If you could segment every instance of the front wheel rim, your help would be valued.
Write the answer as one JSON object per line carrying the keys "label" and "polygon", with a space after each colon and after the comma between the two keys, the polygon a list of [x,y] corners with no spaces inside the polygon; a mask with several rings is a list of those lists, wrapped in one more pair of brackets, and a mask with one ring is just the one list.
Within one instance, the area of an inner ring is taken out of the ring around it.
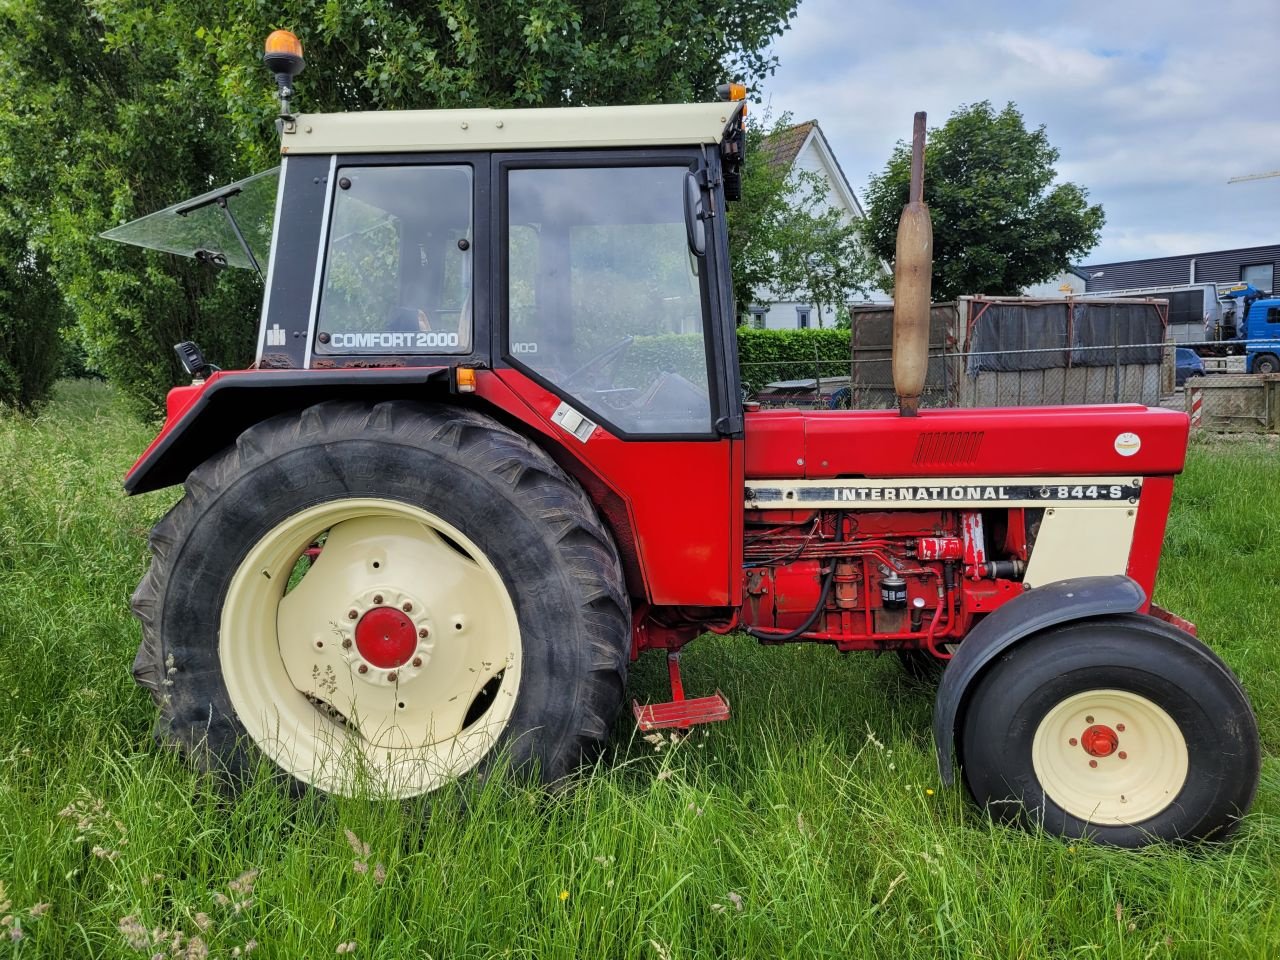
{"label": "front wheel rim", "polygon": [[499,572],[475,543],[441,517],[405,502],[354,497],[312,506],[283,520],[257,540],[230,580],[220,622],[219,655],[224,681],[238,718],[257,745],[287,773],[326,792],[349,795],[363,783],[379,794],[398,797],[424,794],[474,768],[493,748],[509,724],[521,679],[521,637],[513,603]]}
{"label": "front wheel rim", "polygon": [[1156,816],[1171,805],[1187,780],[1190,759],[1186,741],[1176,722],[1164,709],[1150,699],[1130,691],[1105,689],[1078,693],[1057,703],[1038,724],[1032,743],[1032,760],[1035,773],[1046,797],[1069,814],[1087,822],[1105,825],[1135,824]]}

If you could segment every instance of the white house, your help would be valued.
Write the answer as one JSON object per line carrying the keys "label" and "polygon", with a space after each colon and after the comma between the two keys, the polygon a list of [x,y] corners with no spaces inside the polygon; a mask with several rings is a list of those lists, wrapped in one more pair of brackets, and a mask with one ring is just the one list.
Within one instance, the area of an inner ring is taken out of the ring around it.
{"label": "white house", "polygon": [[[863,211],[826,138],[816,120],[811,120],[787,128],[765,139],[760,148],[771,164],[791,171],[809,171],[818,175],[826,187],[824,200],[827,206],[841,211],[852,221],[863,218]],[[813,304],[777,299],[770,290],[756,290],[756,302],[749,307],[751,325],[758,328],[791,329],[819,326],[818,308]],[[837,305],[822,305],[821,326],[835,326]],[[872,299],[888,299],[883,295],[873,294]]]}

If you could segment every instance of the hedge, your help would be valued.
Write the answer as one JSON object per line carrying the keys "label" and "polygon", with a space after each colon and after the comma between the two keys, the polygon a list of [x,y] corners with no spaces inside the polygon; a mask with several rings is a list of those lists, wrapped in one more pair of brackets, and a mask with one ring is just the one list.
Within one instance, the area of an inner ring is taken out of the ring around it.
{"label": "hedge", "polygon": [[818,370],[822,376],[848,376],[851,363],[851,330],[826,328],[812,329],[778,330],[738,328],[739,362],[744,386],[753,393],[771,381],[813,378]]}
{"label": "hedge", "polygon": [[[763,330],[752,328],[737,328],[739,363],[744,387],[753,394],[767,383],[780,380],[809,379],[820,369],[822,376],[848,375],[851,355],[850,331],[846,329]],[[636,338],[630,346],[618,378],[618,385],[642,387],[641,380],[656,370],[674,371],[696,380],[704,379],[697,372],[704,362],[701,337],[697,333]]]}

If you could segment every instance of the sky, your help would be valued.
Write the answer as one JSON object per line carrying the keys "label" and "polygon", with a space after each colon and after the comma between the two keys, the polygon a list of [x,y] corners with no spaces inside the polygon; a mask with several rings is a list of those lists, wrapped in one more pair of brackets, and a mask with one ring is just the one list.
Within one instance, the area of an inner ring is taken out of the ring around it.
{"label": "sky", "polygon": [[1050,142],[1059,150],[1058,177],[1082,185],[1107,214],[1099,245],[1081,261],[1094,263],[1280,243],[1280,177],[1227,185],[1231,176],[1280,170],[1280,2],[1269,0],[1060,2],[995,0],[986,3],[870,0],[802,0],[790,29],[773,45],[780,69],[761,83],[763,104],[774,116],[789,111],[797,121],[817,118],[855,192],[862,198],[869,173],[882,169],[896,141],[910,138],[913,112],[926,109],[931,125],[940,125],[957,106],[989,99],[998,107],[1012,99],[1030,127],[1045,125]]}

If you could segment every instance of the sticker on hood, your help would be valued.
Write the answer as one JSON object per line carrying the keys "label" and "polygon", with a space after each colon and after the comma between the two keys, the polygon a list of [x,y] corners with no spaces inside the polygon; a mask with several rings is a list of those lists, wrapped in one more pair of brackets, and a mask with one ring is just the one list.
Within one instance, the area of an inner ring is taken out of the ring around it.
{"label": "sticker on hood", "polygon": [[1141,441],[1138,435],[1132,432],[1125,432],[1120,434],[1115,438],[1114,447],[1117,453],[1122,456],[1127,457],[1135,455],[1140,449],[1141,445]]}

